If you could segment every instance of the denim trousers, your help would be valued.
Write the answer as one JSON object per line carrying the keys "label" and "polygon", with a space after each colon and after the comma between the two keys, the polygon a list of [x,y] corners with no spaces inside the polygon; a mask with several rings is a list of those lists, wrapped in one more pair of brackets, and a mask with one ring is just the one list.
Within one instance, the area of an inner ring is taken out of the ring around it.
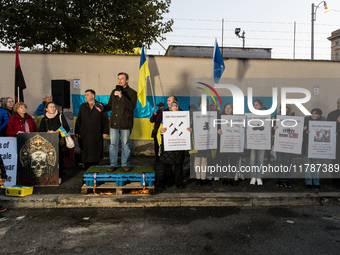
{"label": "denim trousers", "polygon": [[262,178],[262,167],[264,164],[264,160],[265,150],[258,150],[252,149],[250,153],[250,162],[249,162],[251,169],[251,178]]}
{"label": "denim trousers", "polygon": [[118,158],[119,140],[121,140],[122,148],[121,165],[124,166],[129,166],[130,148],[130,136],[131,130],[125,129],[123,130],[110,128],[110,144],[109,148],[110,160],[110,165],[113,166],[117,166],[118,164]]}
{"label": "denim trousers", "polygon": [[309,158],[306,156],[304,157],[305,169],[305,177],[306,185],[320,185],[319,176],[319,171],[322,169],[316,164],[320,164],[322,160],[314,158]]}

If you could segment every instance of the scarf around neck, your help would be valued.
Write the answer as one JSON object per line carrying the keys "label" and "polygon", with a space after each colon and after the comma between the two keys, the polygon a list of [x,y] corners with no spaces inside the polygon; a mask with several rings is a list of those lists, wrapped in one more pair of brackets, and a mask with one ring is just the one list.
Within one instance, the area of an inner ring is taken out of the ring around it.
{"label": "scarf around neck", "polygon": [[46,112],[46,114],[45,114],[47,118],[51,119],[55,117],[58,113],[57,109],[56,112],[53,114],[49,114],[51,113]]}

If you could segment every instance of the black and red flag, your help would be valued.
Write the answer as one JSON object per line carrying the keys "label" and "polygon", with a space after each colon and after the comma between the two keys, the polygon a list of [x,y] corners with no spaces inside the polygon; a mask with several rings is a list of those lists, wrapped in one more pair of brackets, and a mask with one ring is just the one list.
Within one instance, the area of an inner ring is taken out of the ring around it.
{"label": "black and red flag", "polygon": [[19,55],[18,45],[16,45],[16,54],[15,73],[15,103],[22,101],[23,103],[24,99],[23,90],[26,89],[26,86],[22,71],[20,66]]}

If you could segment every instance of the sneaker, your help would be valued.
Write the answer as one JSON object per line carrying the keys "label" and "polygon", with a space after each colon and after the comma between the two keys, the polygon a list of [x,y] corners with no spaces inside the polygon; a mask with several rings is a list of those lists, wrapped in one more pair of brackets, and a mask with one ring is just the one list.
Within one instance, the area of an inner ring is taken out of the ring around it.
{"label": "sneaker", "polygon": [[256,183],[256,178],[252,178],[250,182],[250,185],[255,185]]}
{"label": "sneaker", "polygon": [[2,206],[0,206],[0,212],[2,212],[6,211],[6,208]]}
{"label": "sneaker", "polygon": [[262,186],[263,184],[262,179],[258,178],[257,179],[257,185]]}

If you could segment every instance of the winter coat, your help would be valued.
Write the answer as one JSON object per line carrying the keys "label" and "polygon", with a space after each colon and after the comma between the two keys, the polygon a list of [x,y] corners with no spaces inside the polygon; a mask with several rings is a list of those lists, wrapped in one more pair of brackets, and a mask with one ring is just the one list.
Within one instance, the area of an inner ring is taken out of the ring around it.
{"label": "winter coat", "polygon": [[84,157],[84,162],[98,162],[102,159],[103,155],[103,134],[109,134],[109,129],[107,112],[100,112],[93,106],[91,110],[87,102],[80,105],[80,106],[76,122],[75,133],[81,136],[82,148]]}
{"label": "winter coat", "polygon": [[104,108],[105,111],[112,111],[110,117],[110,127],[116,129],[127,129],[131,130],[133,127],[133,112],[136,106],[137,102],[137,92],[131,88],[127,85],[124,89],[122,86],[122,97],[115,96],[114,93],[116,89],[112,91],[108,103]]}
{"label": "winter coat", "polygon": [[23,119],[17,112],[16,114],[9,118],[6,134],[8,135],[6,136],[11,136],[15,137],[19,131],[25,132],[24,125],[25,127],[25,122],[26,120],[29,126],[30,132],[30,133],[34,132],[38,132],[34,119],[28,114],[26,113]]}
{"label": "winter coat", "polygon": [[[60,114],[58,114],[53,118],[48,118],[47,116],[43,117],[40,124],[39,131],[40,132],[57,131],[62,125],[66,131],[67,132],[71,131],[70,130],[69,126],[63,114],[62,116],[61,114],[62,124],[60,122]],[[59,135],[59,146],[61,151],[66,151],[67,149],[66,144],[65,137],[61,137],[60,132]]]}
{"label": "winter coat", "polygon": [[8,123],[9,117],[7,111],[4,109],[0,108],[0,137],[2,136],[6,136],[6,131]]}
{"label": "winter coat", "polygon": [[154,128],[152,132],[151,137],[153,138],[157,136],[158,130],[162,120],[162,111],[158,110],[156,115],[153,114],[150,119],[151,124],[152,123],[156,123],[154,124]]}

